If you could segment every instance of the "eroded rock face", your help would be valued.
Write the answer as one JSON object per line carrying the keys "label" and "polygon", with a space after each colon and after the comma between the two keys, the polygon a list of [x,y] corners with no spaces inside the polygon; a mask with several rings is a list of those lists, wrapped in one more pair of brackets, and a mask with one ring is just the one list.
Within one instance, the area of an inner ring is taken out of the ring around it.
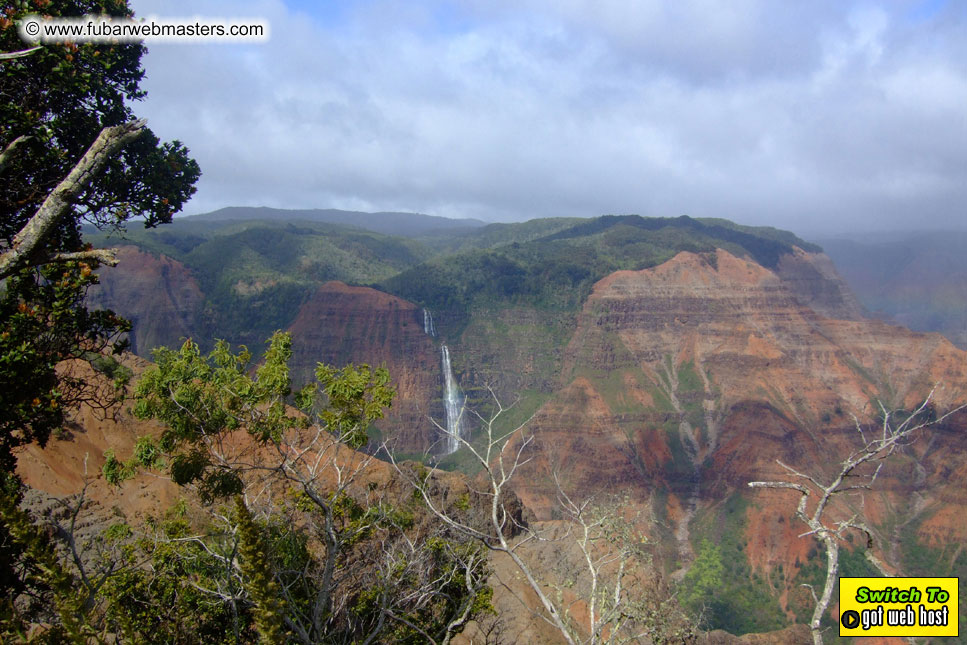
{"label": "eroded rock face", "polygon": [[[781,276],[754,263],[720,250],[713,257],[682,253],[663,265],[643,271],[615,273],[598,282],[579,319],[578,330],[568,348],[564,372],[567,379],[583,366],[605,370],[635,368],[644,370],[649,381],[669,396],[683,364],[690,366],[707,401],[716,400],[720,411],[741,400],[765,400],[800,423],[812,425],[826,411],[846,405],[846,411],[863,413],[873,395],[893,406],[911,405],[926,395],[924,387],[936,382],[967,383],[966,356],[937,334],[918,334],[876,321],[830,319],[802,303],[802,282],[790,286]],[[940,404],[951,403],[952,389],[938,394]]]}
{"label": "eroded rock face", "polygon": [[439,439],[439,433],[429,418],[443,419],[443,410],[440,401],[442,384],[440,354],[431,337],[424,332],[422,308],[399,298],[367,287],[351,287],[339,282],[328,282],[320,287],[301,309],[289,329],[293,339],[293,358],[290,365],[294,382],[303,383],[311,379],[318,362],[341,366],[348,363],[382,365],[388,368],[398,394],[381,427],[396,429],[397,450],[421,451]]}
{"label": "eroded rock face", "polygon": [[776,272],[788,289],[801,304],[826,317],[843,320],[860,320],[864,318],[862,307],[839,274],[830,258],[822,253],[808,253],[795,246],[793,253],[781,256]]}
{"label": "eroded rock face", "polygon": [[164,255],[154,256],[133,246],[123,246],[118,249],[119,264],[115,267],[105,267],[98,270],[100,284],[89,289],[88,302],[91,309],[105,308],[113,310],[132,322],[132,330],[128,335],[131,351],[142,356],[150,357],[150,350],[158,346],[179,347],[185,338],[199,338],[205,336],[204,315],[204,296],[197,282],[183,264]]}
{"label": "eroded rock face", "polygon": [[[516,493],[539,520],[552,520],[557,496],[554,471],[571,497],[616,494],[667,531],[679,552],[664,554],[687,565],[693,556],[688,545],[692,520],[711,513],[737,491],[753,501],[744,511],[746,551],[752,571],[769,572],[783,563],[788,586],[812,545],[793,516],[795,493],[747,490],[747,481],[786,477],[776,459],[817,475],[828,474],[857,441],[852,415],[867,424],[875,415],[869,401],[879,398],[889,407],[910,407],[923,400],[934,383],[945,384],[934,396],[939,410],[967,401],[967,354],[940,337],[866,320],[824,257],[800,252],[782,258],[775,272],[721,250],[711,255],[684,253],[653,269],[617,272],[598,282],[575,322],[555,326],[572,334],[561,355],[538,367],[532,356],[542,348],[535,340],[525,352],[513,344],[495,349],[465,341],[467,372],[484,369],[473,361],[494,362],[519,378],[515,385],[554,391],[530,425],[534,438],[522,455],[531,460],[517,476]],[[321,286],[292,323],[294,380],[307,380],[318,362],[386,364],[400,393],[383,427],[399,432],[398,450],[421,451],[440,436],[427,417],[442,418],[439,343],[424,333],[422,309],[411,303],[372,289],[331,282]],[[859,511],[883,531],[881,555],[889,563],[901,562],[901,543],[914,535],[921,543],[955,551],[967,538],[967,414],[961,414],[915,443],[888,464],[874,491],[833,510],[841,515]],[[32,446],[23,459],[25,480],[69,482],[49,492],[62,494],[79,486],[83,455],[134,443],[131,436],[100,431],[96,421],[88,420],[72,445],[55,442],[42,459]],[[153,275],[179,287],[158,307],[175,307],[179,297],[194,302],[196,288],[170,259],[133,254],[120,265],[143,264],[133,285],[104,282],[109,297],[120,303],[134,301]],[[534,312],[520,309],[494,313],[492,327],[506,326],[505,337],[549,325]],[[478,321],[467,328],[483,332],[487,327]]]}
{"label": "eroded rock face", "polygon": [[[795,498],[782,493],[748,492],[747,481],[788,477],[776,459],[822,477],[857,445],[853,414],[863,423],[873,423],[877,412],[870,403],[880,399],[889,409],[917,406],[939,382],[934,400],[939,411],[967,402],[967,355],[938,334],[923,334],[861,318],[846,289],[836,288],[830,273],[822,281],[825,261],[802,253],[782,261],[776,272],[721,250],[712,255],[682,253],[663,265],[646,270],[617,272],[598,282],[578,318],[576,330],[567,347],[558,390],[535,417],[528,464],[518,481],[518,493],[542,520],[552,517],[556,494],[553,471],[563,475],[568,494],[579,496],[619,492],[633,505],[666,522],[671,536],[680,543],[679,561],[689,561],[690,520],[712,511],[737,491],[753,501],[746,518],[749,563],[758,570],[784,563],[789,581],[809,546],[793,516]],[[924,543],[953,545],[967,539],[967,524],[953,520],[967,511],[962,492],[967,465],[966,419],[961,415],[936,429],[889,465],[860,509],[878,526],[905,526]],[[898,535],[884,537],[885,559],[899,563]],[[854,499],[834,512],[856,512]]]}

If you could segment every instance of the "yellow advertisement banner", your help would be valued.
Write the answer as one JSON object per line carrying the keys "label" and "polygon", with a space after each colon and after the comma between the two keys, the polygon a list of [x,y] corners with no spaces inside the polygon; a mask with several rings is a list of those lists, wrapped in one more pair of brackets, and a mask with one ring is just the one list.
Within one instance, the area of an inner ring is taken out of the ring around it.
{"label": "yellow advertisement banner", "polygon": [[839,610],[840,636],[912,636],[917,637],[940,636],[959,636],[958,613],[959,578],[845,578],[840,578]]}

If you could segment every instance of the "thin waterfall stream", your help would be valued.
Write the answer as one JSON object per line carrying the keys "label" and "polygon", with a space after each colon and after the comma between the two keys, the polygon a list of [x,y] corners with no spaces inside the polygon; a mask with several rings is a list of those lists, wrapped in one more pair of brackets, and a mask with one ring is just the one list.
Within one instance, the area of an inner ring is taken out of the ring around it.
{"label": "thin waterfall stream", "polygon": [[463,411],[465,398],[452,372],[449,350],[446,345],[441,345],[442,359],[442,369],[445,381],[445,396],[444,401],[446,420],[447,441],[445,454],[453,454],[460,446],[460,440],[463,436]]}

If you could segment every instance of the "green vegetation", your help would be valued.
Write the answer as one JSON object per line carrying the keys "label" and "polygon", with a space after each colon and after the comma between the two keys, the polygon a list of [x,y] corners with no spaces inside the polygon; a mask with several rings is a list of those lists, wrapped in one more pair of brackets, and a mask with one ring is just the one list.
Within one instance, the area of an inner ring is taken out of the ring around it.
{"label": "green vegetation", "polygon": [[[143,45],[88,44],[43,47],[0,64],[0,169],[0,335],[0,468],[12,472],[11,450],[33,440],[42,444],[63,421],[62,411],[72,401],[95,397],[90,388],[78,380],[58,377],[53,368],[60,361],[108,352],[127,323],[109,312],[88,312],[83,302],[87,288],[98,280],[93,271],[103,259],[83,243],[80,232],[83,222],[116,230],[133,217],[142,216],[146,227],[168,222],[192,194],[200,170],[180,142],[162,143],[146,128],[112,155],[107,145],[100,168],[85,167],[90,181],[63,183],[94,142],[110,140],[101,131],[135,120],[130,104],[145,95],[138,85],[144,73],[141,63]],[[0,52],[16,52],[25,49],[14,23],[41,8],[46,15],[131,14],[125,3],[106,0],[67,0],[56,3],[7,3],[0,32]],[[59,199],[47,201],[56,189]]]}
{"label": "green vegetation", "polygon": [[472,249],[480,249],[495,248],[510,244],[527,242],[538,239],[565,229],[583,221],[583,218],[541,218],[513,224],[499,223],[462,231],[440,231],[419,236],[415,238],[433,250],[437,255],[448,255]]}
{"label": "green vegetation", "polygon": [[783,628],[788,623],[775,598],[775,586],[753,575],[746,553],[745,527],[747,523],[746,514],[749,502],[739,493],[734,493],[721,504],[708,510],[702,517],[697,518],[693,525],[692,543],[696,545],[696,561],[682,583],[683,602],[694,612],[703,616],[708,629],[723,629],[735,634],[770,631]]}
{"label": "green vegetation", "polygon": [[[117,339],[129,326],[112,312],[87,312],[83,299],[99,265],[87,243],[114,244],[125,221],[140,216],[147,229],[169,221],[191,195],[200,170],[180,142],[162,143],[147,130],[106,162],[93,182],[72,194],[56,225],[39,238],[43,243],[0,275],[0,420],[0,640],[25,640],[32,625],[46,641],[82,643],[98,640],[217,643],[348,642],[418,643],[448,640],[470,620],[492,611],[485,551],[503,536],[458,531],[426,513],[430,492],[416,500],[366,471],[373,458],[360,452],[395,395],[384,368],[317,366],[313,382],[294,393],[288,369],[292,343],[286,334],[274,333],[261,363],[217,338],[252,344],[290,324],[301,303],[325,280],[375,286],[434,310],[447,338],[511,363],[517,347],[532,367],[518,405],[493,425],[498,435],[510,432],[546,403],[576,316],[596,281],[616,270],[652,268],[684,250],[711,256],[718,247],[773,267],[799,240],[784,232],[689,218],[603,217],[591,220],[557,218],[436,232],[433,220],[423,218],[418,236],[396,236],[316,221],[180,221],[163,231],[130,232],[125,239],[151,253],[168,255],[189,267],[205,294],[206,336],[175,351],[160,347],[135,389],[135,415],[164,424],[159,436],[139,438],[129,459],[107,453],[102,475],[116,485],[143,469],[157,469],[198,496],[207,518],[190,520],[184,504],[139,526],[116,521],[90,542],[99,548],[101,574],[92,577],[75,551],[69,560],[58,555],[51,531],[40,530],[20,507],[22,490],[13,473],[18,447],[43,442],[64,420],[65,407],[84,400],[107,406],[119,401],[132,373],[109,354],[124,347]],[[21,231],[103,128],[133,120],[130,102],[142,98],[141,45],[74,44],[44,47],[0,66],[0,147],[4,188],[0,201],[0,233],[5,250],[17,250]],[[767,584],[751,580],[742,552],[743,501],[735,495],[706,522],[695,565],[683,581],[683,599],[694,609],[706,609],[710,625],[742,633],[782,624],[769,608]],[[73,14],[131,15],[124,1],[15,2],[2,18],[0,52],[21,47],[10,22],[36,9]],[[645,408],[623,394],[625,378],[650,386],[628,355],[615,357],[623,369],[590,375],[614,414],[637,414]],[[679,367],[677,392],[691,424],[700,428],[702,379],[692,364]],[[86,360],[114,386],[103,390],[54,369],[70,357]],[[694,472],[672,414],[662,414],[677,475]],[[466,492],[451,500],[453,513],[469,528],[476,499]],[[472,470],[478,466],[463,449],[443,460],[442,467]],[[642,541],[607,526],[612,545],[637,550]],[[470,386],[472,404],[484,398]],[[81,239],[83,222],[95,225]],[[672,403],[656,391],[660,407]]]}
{"label": "green vegetation", "polygon": [[[967,578],[967,554],[963,545],[953,543],[943,546],[932,546],[919,538],[919,529],[931,514],[925,513],[904,527],[904,539],[901,543],[901,554],[904,573],[910,576],[937,577],[958,577],[961,581],[961,593],[964,592],[963,583]],[[961,625],[967,624],[967,608],[961,602],[959,620]],[[962,628],[960,637],[956,639],[950,638],[951,642],[967,643],[967,634]]]}
{"label": "green vegetation", "polygon": [[[826,552],[822,542],[816,541],[807,554],[807,560],[802,564],[792,582],[792,592],[789,596],[788,607],[795,613],[797,623],[809,624],[815,607],[815,602],[808,589],[801,585],[811,585],[817,592],[823,588],[826,575]],[[873,567],[865,557],[865,545],[854,545],[851,539],[848,545],[844,543],[839,552],[839,577],[882,577],[882,574]],[[828,611],[823,617],[822,624],[824,628],[836,629],[838,624],[837,617]],[[838,582],[833,597],[839,598]]]}
{"label": "green vegetation", "polygon": [[51,535],[36,529],[28,514],[19,507],[21,493],[18,480],[4,471],[0,476],[0,523],[4,536],[0,552],[0,569],[5,595],[0,603],[0,638],[3,642],[22,640],[30,621],[15,604],[16,599],[22,592],[43,598],[57,623],[48,631],[50,642],[85,643],[94,632],[84,618],[84,608],[89,604],[90,590],[79,584],[74,575],[59,561]]}
{"label": "green vegetation", "polygon": [[[198,280],[206,297],[209,328],[201,345],[210,347],[214,337],[250,344],[290,324],[299,307],[320,283],[330,280],[375,287],[431,309],[438,321],[441,334],[453,341],[466,333],[472,323],[492,312],[522,306],[552,320],[573,320],[596,281],[616,270],[654,267],[682,251],[710,254],[719,247],[774,267],[780,254],[791,251],[791,245],[810,246],[790,234],[766,228],[741,227],[727,222],[677,218],[644,218],[637,216],[609,216],[589,220],[561,218],[440,230],[410,238],[396,237],[341,225],[309,221],[235,220],[185,218],[161,231],[128,232],[126,240],[154,254],[163,253],[187,265]],[[533,356],[556,356],[565,341],[553,333],[554,347]],[[100,234],[90,233],[91,241],[117,243]],[[546,368],[555,371],[557,363]]]}
{"label": "green vegetation", "polygon": [[[82,401],[110,410],[121,398],[120,387],[102,388],[57,368],[68,359],[97,360],[96,368],[112,372],[114,384],[123,385],[123,370],[97,357],[124,349],[117,336],[128,329],[127,322],[108,311],[90,312],[83,301],[88,287],[98,281],[94,271],[111,256],[88,247],[81,238],[82,223],[118,230],[133,217],[141,217],[147,228],[169,221],[193,193],[200,169],[180,142],[164,143],[135,119],[131,104],[145,96],[139,85],[144,73],[140,60],[145,48],[139,44],[69,43],[31,48],[0,63],[0,250],[0,495],[0,642],[22,642],[27,621],[15,599],[26,596],[44,608],[46,622],[56,623],[47,633],[49,642],[86,643],[95,635],[83,619],[93,591],[85,578],[79,581],[58,562],[50,535],[38,532],[20,507],[20,486],[15,473],[16,451],[27,443],[43,444],[64,425],[66,408]],[[26,50],[15,23],[36,12],[54,17],[93,14],[131,16],[127,3],[113,0],[69,0],[31,3],[19,1],[6,3],[0,23],[0,52],[7,54]]]}
{"label": "green vegetation", "polygon": [[682,602],[691,607],[700,609],[724,586],[724,578],[725,568],[722,562],[722,555],[720,547],[714,545],[706,539],[703,539],[698,550],[696,558],[683,580],[683,587],[685,591],[682,595]]}
{"label": "green vegetation", "polygon": [[52,432],[64,423],[64,409],[85,400],[103,406],[110,406],[119,401],[122,391],[99,388],[84,379],[55,371],[59,362],[74,358],[96,360],[95,369],[111,370],[120,386],[124,382],[122,370],[112,368],[113,358],[101,355],[123,351],[124,343],[114,343],[118,334],[128,328],[128,324],[109,311],[90,312],[83,304],[84,292],[97,278],[89,269],[81,269],[75,264],[70,267],[42,267],[36,272],[29,270],[7,278],[0,290],[0,469],[7,473],[14,470],[16,447],[33,442],[45,443]]}
{"label": "green vegetation", "polygon": [[666,442],[672,456],[672,462],[663,465],[670,476],[685,480],[692,476],[695,468],[683,442],[680,421],[676,418],[668,418],[661,424],[665,434]]}
{"label": "green vegetation", "polygon": [[[648,382],[640,368],[630,368],[623,370],[613,370],[605,372],[601,377],[590,379],[607,404],[611,412],[616,415],[633,414],[643,413],[648,409],[637,399],[628,392],[626,381],[630,379],[640,384]],[[580,370],[576,373],[584,375],[591,374],[592,370]]]}
{"label": "green vegetation", "polygon": [[[160,517],[150,517],[144,534],[121,541],[121,555],[115,565],[120,569],[106,580],[97,597],[106,630],[119,636],[125,642],[170,642],[208,644],[230,643],[245,644],[259,642],[253,628],[253,610],[244,596],[239,579],[226,575],[225,560],[231,558],[236,545],[230,532],[213,527],[201,532],[196,531],[187,518],[184,504],[178,504]],[[218,590],[223,596],[218,598],[205,590]],[[146,561],[150,566],[139,566]]]}
{"label": "green vegetation", "polygon": [[211,348],[215,337],[234,343],[255,345],[276,330],[285,328],[291,323],[299,308],[319,285],[332,279],[356,285],[366,285],[396,274],[428,257],[430,252],[414,241],[324,223],[247,220],[239,222],[209,222],[186,218],[177,221],[163,230],[133,231],[125,233],[123,240],[103,233],[90,232],[87,239],[98,244],[130,243],[154,255],[164,254],[185,264],[196,278],[206,298],[207,329],[202,338],[194,339],[206,348]]}
{"label": "green vegetation", "polygon": [[[337,368],[319,364],[314,381],[293,394],[289,381],[290,336],[278,332],[270,339],[266,353],[253,372],[247,349],[236,354],[222,341],[206,356],[190,340],[177,352],[163,348],[156,351],[156,364],[144,372],[135,389],[135,415],[162,421],[166,426],[158,439],[141,438],[131,458],[123,464],[109,454],[103,471],[106,479],[117,484],[141,468],[162,468],[177,484],[194,489],[207,505],[234,499],[232,534],[238,536],[237,550],[220,558],[237,562],[233,598],[239,598],[263,642],[362,641],[404,643],[425,642],[426,633],[438,640],[460,631],[467,620],[490,607],[481,545],[452,535],[448,526],[416,521],[423,512],[411,497],[394,506],[376,481],[367,481],[372,458],[346,448],[360,449],[367,441],[370,424],[381,417],[393,398],[386,371],[363,365]],[[259,526],[243,497],[254,477],[257,489],[290,490],[289,496],[263,509],[265,528]],[[287,404],[291,399],[302,412],[297,415]],[[224,522],[225,512],[212,515]],[[255,445],[257,458],[245,441]]]}
{"label": "green vegetation", "polygon": [[237,470],[226,467],[223,456],[207,452],[211,439],[243,428],[259,444],[281,444],[290,431],[307,429],[310,417],[292,414],[287,405],[290,394],[304,413],[317,416],[324,428],[338,440],[353,448],[360,448],[368,441],[367,430],[373,421],[383,416],[383,409],[390,404],[395,393],[388,385],[389,376],[385,369],[372,369],[367,365],[338,368],[321,364],[316,369],[316,380],[293,394],[289,381],[288,362],[291,357],[291,337],[277,332],[270,340],[268,348],[253,377],[249,375],[251,355],[245,348],[238,354],[232,353],[227,343],[219,341],[211,353],[204,357],[192,341],[186,341],[178,353],[163,347],[155,351],[155,364],[143,373],[135,389],[135,415],[143,419],[158,419],[167,425],[157,442],[142,437],[131,461],[121,468],[111,457],[105,466],[107,480],[116,483],[139,467],[156,467],[164,456],[169,474],[177,484],[196,486],[204,499],[210,501],[241,493],[243,482]]}

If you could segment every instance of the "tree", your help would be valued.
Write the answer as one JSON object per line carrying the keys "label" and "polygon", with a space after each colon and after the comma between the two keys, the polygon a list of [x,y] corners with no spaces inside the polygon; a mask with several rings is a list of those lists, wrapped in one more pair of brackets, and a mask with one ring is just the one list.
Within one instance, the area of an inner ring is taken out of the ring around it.
{"label": "tree", "polygon": [[[85,607],[90,598],[85,588],[76,581],[74,576],[59,560],[50,536],[38,530],[27,513],[18,507],[16,493],[11,490],[5,477],[0,492],[0,518],[9,540],[13,542],[22,550],[21,561],[22,576],[29,581],[30,586],[50,601],[60,624],[48,631],[52,642],[85,643],[94,633],[84,619]],[[16,595],[6,595],[0,605],[0,638],[23,638],[27,626],[21,614],[15,606]]]}
{"label": "tree", "polygon": [[[886,460],[917,438],[922,430],[940,423],[967,406],[960,406],[939,416],[934,413],[932,402],[937,386],[914,411],[890,410],[878,401],[880,420],[877,428],[867,429],[854,417],[855,428],[859,439],[858,447],[843,459],[834,475],[825,484],[822,477],[804,473],[777,460],[778,465],[793,477],[795,481],[754,481],[747,484],[753,488],[789,489],[801,493],[795,514],[808,528],[800,537],[814,536],[826,549],[826,576],[822,593],[818,596],[810,586],[815,604],[810,624],[814,645],[823,645],[821,621],[828,608],[838,578],[840,545],[850,532],[860,532],[865,538],[867,547],[864,554],[868,561],[885,576],[889,575],[883,564],[873,553],[875,531],[856,514],[846,519],[831,519],[831,506],[836,499],[850,493],[861,493],[872,489]],[[816,505],[810,509],[810,503],[814,499]]]}
{"label": "tree", "polygon": [[[222,341],[206,356],[190,340],[177,352],[163,348],[155,351],[155,365],[145,371],[135,388],[135,415],[161,420],[166,426],[159,437],[139,439],[133,458],[123,463],[110,454],[104,471],[108,481],[119,482],[141,467],[163,468],[176,483],[195,489],[229,533],[239,536],[239,547],[221,555],[233,576],[241,576],[244,596],[209,587],[212,597],[253,609],[257,631],[272,642],[285,633],[295,642],[448,642],[469,620],[489,607],[486,562],[482,549],[427,518],[409,491],[384,479],[391,471],[371,455],[355,450],[365,446],[370,423],[381,417],[394,396],[386,370],[365,365],[337,368],[319,364],[315,381],[294,394],[289,382],[290,336],[277,332],[257,369],[251,370],[252,355],[245,349],[236,354]],[[235,521],[227,521],[217,505],[233,498]],[[300,410],[287,406],[290,396]]]}
{"label": "tree", "polygon": [[[621,514],[622,503],[596,504],[591,500],[575,501],[557,480],[558,506],[568,526],[563,535],[529,526],[524,520],[521,504],[511,490],[511,481],[531,458],[525,456],[532,449],[533,435],[524,434],[530,418],[502,433],[499,429],[511,407],[504,407],[491,389],[495,409],[489,417],[470,411],[480,422],[484,435],[476,442],[462,436],[455,437],[462,448],[468,451],[481,469],[482,488],[473,491],[485,511],[483,517],[462,517],[443,505],[433,493],[439,472],[427,469],[417,478],[397,464],[398,473],[406,475],[429,509],[444,524],[490,551],[508,557],[539,601],[542,611],[536,614],[554,628],[569,645],[630,642],[691,643],[695,636],[692,626],[653,569],[644,547],[647,540]],[[549,542],[566,555],[559,572],[537,571],[524,553],[533,544]],[[579,604],[586,619],[577,620],[575,606]],[[566,558],[568,551],[576,553],[575,558]]]}
{"label": "tree", "polygon": [[142,217],[147,227],[170,221],[194,191],[199,169],[180,142],[162,143],[134,116],[128,103],[145,97],[138,85],[145,74],[140,62],[145,47],[134,44],[67,43],[23,49],[15,23],[30,12],[62,17],[95,14],[130,17],[131,11],[122,0],[62,0],[42,3],[14,2],[0,17],[0,73],[0,344],[0,464],[12,471],[15,447],[32,441],[45,442],[51,430],[61,424],[65,407],[78,398],[112,403],[110,393],[91,390],[84,381],[55,371],[67,359],[90,359],[110,348],[121,350],[116,338],[128,328],[126,322],[109,312],[88,312],[83,303],[86,288],[95,282],[98,264],[115,262],[112,252],[90,248],[81,240],[83,223],[119,230],[131,217]]}
{"label": "tree", "polygon": [[[142,45],[66,44],[23,49],[15,23],[29,12],[63,17],[105,13],[115,16],[130,16],[126,3],[118,0],[64,0],[30,3],[19,0],[6,5],[0,18],[0,114],[0,465],[3,475],[4,502],[16,506],[19,500],[18,481],[13,476],[16,447],[33,441],[43,444],[53,429],[61,425],[66,407],[83,400],[109,408],[119,399],[119,389],[73,375],[70,358],[92,360],[104,367],[104,352],[124,348],[117,340],[129,325],[109,311],[89,312],[83,303],[86,289],[95,282],[98,264],[115,262],[112,253],[87,247],[80,236],[83,222],[119,229],[130,217],[143,216],[146,227],[169,221],[191,195],[200,170],[179,142],[163,144],[134,117],[128,103],[145,96],[140,89]],[[24,573],[45,565],[40,552],[14,537],[16,516],[6,513],[0,526],[0,588],[9,599],[43,581]]]}

